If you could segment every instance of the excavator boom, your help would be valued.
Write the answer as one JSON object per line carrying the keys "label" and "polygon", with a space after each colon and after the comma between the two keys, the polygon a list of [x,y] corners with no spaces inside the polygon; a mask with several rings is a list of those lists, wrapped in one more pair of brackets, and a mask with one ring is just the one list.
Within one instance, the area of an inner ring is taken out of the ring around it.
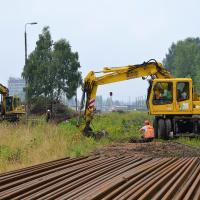
{"label": "excavator boom", "polygon": [[[147,62],[145,62],[141,64],[124,66],[120,67],[106,67],[101,71],[97,73],[100,73],[104,75],[102,75],[97,77],[94,75],[98,72],[90,71],[84,80],[83,91],[83,95],[81,100],[80,111],[80,116],[82,108],[83,110],[85,97],[86,95],[86,101],[84,114],[84,118],[86,122],[86,125],[84,129],[84,133],[85,132],[92,129],[90,127],[90,122],[91,122],[94,110],[95,101],[97,89],[98,86],[101,85],[117,82],[128,80],[141,77],[146,80],[146,77],[150,77],[150,79],[160,78],[165,79],[173,78],[172,77],[168,71],[163,67],[161,63],[159,63],[155,60],[152,59]],[[78,121],[78,126],[80,122],[80,118]]]}
{"label": "excavator boom", "polygon": [[150,115],[154,115],[154,122],[155,136],[159,138],[169,138],[172,134],[176,135],[186,133],[200,133],[200,97],[195,92],[191,78],[175,78],[159,63],[154,60],[151,60],[138,65],[131,65],[120,67],[107,67],[100,71],[100,76],[96,76],[97,72],[90,71],[84,80],[83,90],[83,94],[81,102],[80,111],[84,108],[84,101],[86,97],[85,107],[84,111],[85,127],[83,131],[86,136],[92,136],[90,124],[93,117],[96,94],[98,86],[111,83],[128,80],[136,78],[149,79],[150,77],[149,83],[150,83],[147,94],[147,107]]}

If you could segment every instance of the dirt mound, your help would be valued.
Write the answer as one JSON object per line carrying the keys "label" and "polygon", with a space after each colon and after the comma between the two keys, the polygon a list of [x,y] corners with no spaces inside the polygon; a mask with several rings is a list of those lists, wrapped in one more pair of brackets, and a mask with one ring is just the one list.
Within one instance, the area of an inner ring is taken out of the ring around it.
{"label": "dirt mound", "polygon": [[166,142],[164,143],[160,142],[156,142],[152,141],[154,142],[144,143],[139,143],[133,144],[135,143],[120,144],[110,145],[106,147],[99,149],[92,153],[96,155],[107,156],[117,156],[128,155],[144,157],[150,157],[148,156],[155,157],[199,157],[200,155],[200,149],[193,148],[185,145],[180,144],[173,142]]}

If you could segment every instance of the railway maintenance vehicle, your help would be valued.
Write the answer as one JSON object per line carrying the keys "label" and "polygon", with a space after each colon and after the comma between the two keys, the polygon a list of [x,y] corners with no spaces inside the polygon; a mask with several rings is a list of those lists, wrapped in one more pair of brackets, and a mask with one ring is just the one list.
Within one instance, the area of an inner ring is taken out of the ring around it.
{"label": "railway maintenance vehicle", "polygon": [[[85,123],[83,131],[84,135],[89,136],[92,129],[90,125],[95,111],[95,100],[98,86],[137,78],[147,79],[149,83],[147,94],[147,103],[148,113],[155,116],[153,124],[155,131],[155,136],[158,138],[168,138],[170,134],[177,135],[184,133],[200,133],[200,98],[195,92],[191,78],[174,78],[166,68],[160,63],[153,59],[152,59],[147,62],[140,64],[117,67],[106,67],[101,71],[97,73],[90,71],[85,78],[82,89],[83,93],[80,106],[80,115],[84,107],[83,118],[84,116]],[[79,117],[77,124],[79,126],[81,117]],[[134,93],[134,87],[138,87],[133,85],[131,89]],[[101,73],[100,77],[95,75]]]}
{"label": "railway maintenance vehicle", "polygon": [[17,121],[21,115],[25,114],[25,109],[24,105],[21,104],[21,101],[19,97],[15,96],[9,96],[9,92],[8,88],[1,84],[0,85],[0,92],[1,96],[0,109],[0,121],[4,120],[13,121]]}

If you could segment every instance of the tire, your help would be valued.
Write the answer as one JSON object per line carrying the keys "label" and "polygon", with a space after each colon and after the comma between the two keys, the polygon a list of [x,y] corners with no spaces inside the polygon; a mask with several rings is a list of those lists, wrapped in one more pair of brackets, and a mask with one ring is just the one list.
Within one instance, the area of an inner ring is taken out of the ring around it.
{"label": "tire", "polygon": [[158,138],[162,138],[165,139],[166,135],[166,133],[165,120],[163,119],[159,119],[158,122]]}
{"label": "tire", "polygon": [[166,119],[165,121],[165,125],[166,129],[164,138],[167,139],[169,139],[170,135],[170,133],[172,130],[172,123],[170,119]]}
{"label": "tire", "polygon": [[200,120],[198,120],[197,123],[197,134],[200,135]]}
{"label": "tire", "polygon": [[158,138],[158,120],[155,116],[153,123],[154,132],[155,138]]}

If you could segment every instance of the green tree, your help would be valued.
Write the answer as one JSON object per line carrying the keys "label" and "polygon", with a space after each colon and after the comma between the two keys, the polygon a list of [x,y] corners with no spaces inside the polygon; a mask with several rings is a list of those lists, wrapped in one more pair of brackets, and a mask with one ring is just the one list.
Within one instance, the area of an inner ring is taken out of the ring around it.
{"label": "green tree", "polygon": [[75,92],[77,88],[81,83],[81,73],[77,70],[80,68],[79,57],[77,52],[72,52],[70,44],[66,40],[62,39],[54,43],[54,48],[52,56],[53,60],[52,67],[51,66],[52,73],[55,78],[53,79],[54,83],[53,82],[54,88],[54,96],[58,99],[62,93],[63,91],[66,95],[68,99],[75,95]]}
{"label": "green tree", "polygon": [[200,84],[199,80],[200,74],[200,39],[198,38],[188,38],[182,41],[178,41],[177,43],[173,43],[169,49],[167,54],[163,61],[164,66],[171,72],[174,77],[191,77],[193,80],[193,82],[197,92],[200,93]]}
{"label": "green tree", "polygon": [[41,34],[40,33],[39,38],[36,43],[36,47],[34,51],[28,56],[27,64],[24,68],[22,75],[28,82],[28,101],[36,101],[42,97],[51,102],[59,100],[62,94],[63,94],[70,98],[74,95],[77,89],[81,83],[81,74],[78,70],[80,66],[79,60],[77,52],[72,52],[71,47],[68,41],[62,39],[54,43],[52,39],[50,34],[49,27],[44,27]]}

